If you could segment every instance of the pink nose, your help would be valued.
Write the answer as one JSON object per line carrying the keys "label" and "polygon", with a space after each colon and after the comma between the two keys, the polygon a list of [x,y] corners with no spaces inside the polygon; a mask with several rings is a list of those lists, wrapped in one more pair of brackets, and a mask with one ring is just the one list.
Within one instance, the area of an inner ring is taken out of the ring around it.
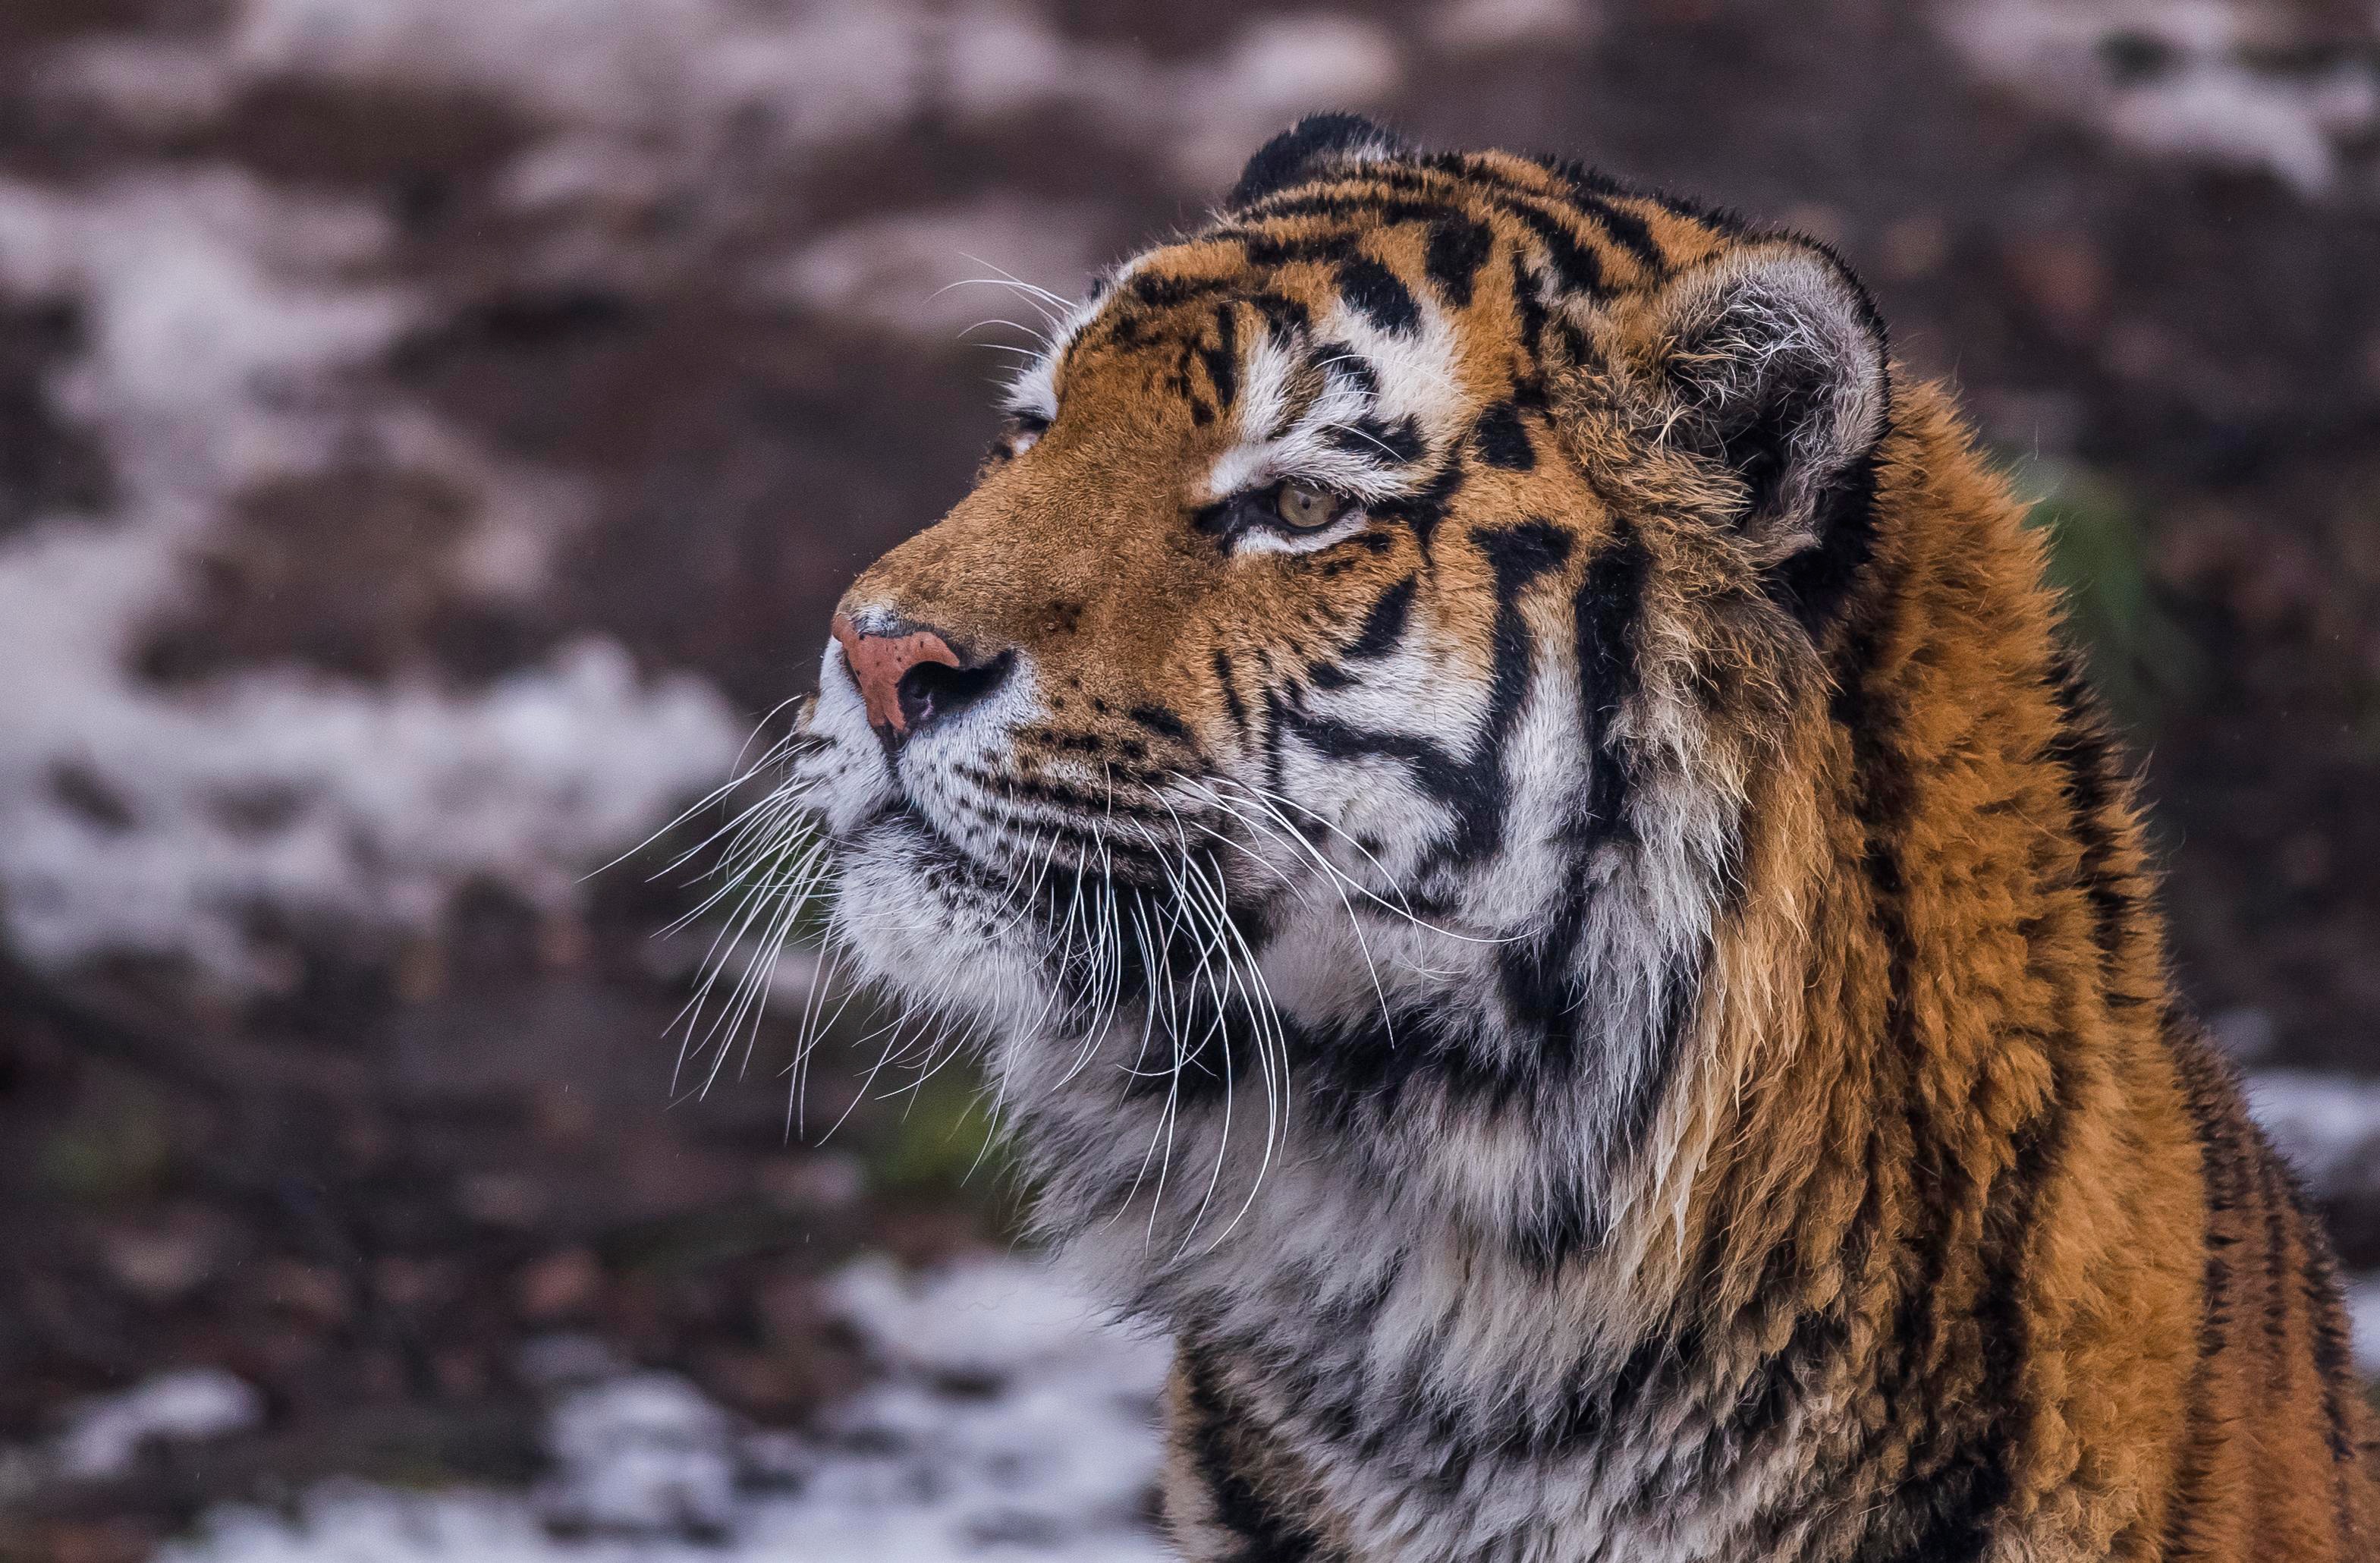
{"label": "pink nose", "polygon": [[843,648],[846,663],[862,694],[870,724],[904,735],[908,733],[912,713],[904,707],[903,680],[912,670],[927,663],[959,669],[963,660],[939,635],[929,630],[917,629],[894,635],[862,634],[846,615],[835,615],[831,631]]}

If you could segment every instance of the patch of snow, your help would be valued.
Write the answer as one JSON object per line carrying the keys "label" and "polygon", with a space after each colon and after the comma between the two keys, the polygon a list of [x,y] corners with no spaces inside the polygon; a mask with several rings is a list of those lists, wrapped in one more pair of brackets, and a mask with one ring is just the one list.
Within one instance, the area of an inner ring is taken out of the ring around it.
{"label": "patch of snow", "polygon": [[[415,318],[408,297],[357,276],[390,242],[384,224],[359,207],[274,195],[237,174],[204,170],[167,181],[129,181],[72,195],[0,181],[0,286],[80,301],[91,343],[47,393],[103,436],[123,500],[103,521],[50,519],[0,545],[0,895],[12,933],[30,956],[55,962],[114,948],[188,952],[228,977],[249,972],[244,920],[264,903],[382,924],[426,922],[462,879],[487,874],[544,906],[567,904],[579,874],[647,831],[673,802],[723,774],[743,734],[716,694],[687,677],[643,681],[615,644],[589,639],[486,691],[455,696],[419,678],[371,688],[283,669],[232,676],[184,696],[152,687],[126,671],[139,633],[184,587],[184,560],[251,484],[315,470],[360,447],[439,474],[481,501],[476,524],[450,565],[461,592],[526,593],[581,503],[572,485],[480,454],[463,437],[412,408],[358,405],[347,382]],[[115,803],[97,818],[59,797],[58,776],[90,776]]]}
{"label": "patch of snow", "polygon": [[88,1401],[75,1411],[53,1451],[53,1462],[59,1474],[79,1479],[107,1479],[128,1471],[143,1445],[153,1440],[194,1441],[227,1436],[258,1425],[263,1414],[262,1399],[253,1387],[222,1369],[201,1367],[173,1371],[154,1376],[122,1393]]}
{"label": "patch of snow", "polygon": [[2317,1196],[2326,1199],[2380,1199],[2380,1082],[2304,1072],[2267,1071],[2250,1074],[2245,1081],[2250,1111]]}
{"label": "patch of snow", "polygon": [[[1203,184],[1230,174],[1263,137],[1315,106],[1361,106],[1394,87],[1402,70],[1396,41],[1374,22],[1322,11],[1259,18],[1208,57],[1170,64],[1129,45],[1074,40],[1032,11],[998,0],[946,6],[922,0],[243,0],[213,45],[107,35],[61,47],[41,76],[47,91],[110,104],[139,118],[199,120],[225,110],[244,87],[273,79],[307,78],[468,87],[508,101],[552,133],[509,174],[508,193],[524,207],[623,199],[622,170],[658,189],[683,175],[716,176],[717,156],[790,151],[878,134],[930,110],[978,121],[1055,105],[1084,108],[1117,134],[1169,152],[1184,176]],[[1555,0],[1470,0],[1463,36],[1513,37],[1554,25],[1570,7]]]}
{"label": "patch of snow", "polygon": [[212,1511],[191,1538],[164,1548],[158,1563],[419,1563],[467,1557],[476,1563],[970,1563],[980,1558],[1075,1563],[1158,1563],[1168,1556],[1145,1515],[1158,1460],[1152,1410],[1168,1358],[1163,1346],[1101,1324],[1095,1309],[1044,1263],[1010,1257],[965,1264],[918,1278],[875,1261],[852,1266],[830,1285],[829,1304],[864,1338],[887,1376],[834,1411],[813,1435],[747,1431],[673,1376],[640,1373],[571,1392],[554,1406],[548,1435],[557,1475],[533,1496],[474,1490],[407,1495],[342,1483],[317,1488],[286,1514],[234,1507]]}
{"label": "patch of snow", "polygon": [[84,302],[92,344],[53,390],[65,410],[107,430],[111,457],[150,526],[186,529],[205,520],[211,502],[241,479],[320,463],[339,429],[319,404],[319,390],[332,375],[368,361],[410,321],[410,304],[395,291],[335,276],[385,247],[386,225],[361,206],[276,197],[244,175],[211,169],[166,178],[134,178],[85,194],[0,181],[0,284],[24,294],[71,294]]}
{"label": "patch of snow", "polygon": [[219,112],[245,85],[277,78],[322,78],[480,89],[558,123],[599,123],[627,139],[759,118],[798,140],[856,134],[894,122],[915,106],[927,63],[926,6],[912,5],[793,6],[729,0],[492,0],[460,7],[441,0],[243,0],[212,48],[199,54],[187,42],[106,36],[62,50],[50,74],[54,88],[197,114]]}
{"label": "patch of snow", "polygon": [[[500,878],[540,906],[570,904],[581,872],[647,830],[675,799],[723,773],[737,749],[738,731],[717,695],[690,677],[642,682],[616,644],[589,638],[475,696],[456,697],[413,679],[376,690],[283,670],[242,675],[200,695],[172,698],[133,685],[117,668],[123,616],[106,588],[164,574],[132,537],[54,535],[0,559],[0,845],[11,928],[33,958],[56,961],[110,948],[186,951],[226,974],[242,969],[242,914],[265,904],[407,927],[429,923],[458,884],[480,874]],[[105,778],[133,816],[129,827],[89,818],[58,804],[44,778],[69,761]],[[239,809],[246,799],[268,803],[277,818],[261,829]]]}
{"label": "patch of snow", "polygon": [[2275,15],[2237,0],[1985,0],[1938,7],[1943,30],[1982,76],[2022,91],[2047,109],[2091,126],[2139,150],[2268,171],[2306,197],[2326,196],[2339,187],[2346,151],[2380,127],[2380,54],[2342,50],[2334,63],[2305,68],[2276,65]]}
{"label": "patch of snow", "polygon": [[666,1373],[644,1373],[572,1391],[552,1411],[547,1439],[556,1470],[540,1504],[550,1521],[565,1527],[628,1533],[721,1533],[734,1522],[735,1470],[732,1419],[685,1379]]}

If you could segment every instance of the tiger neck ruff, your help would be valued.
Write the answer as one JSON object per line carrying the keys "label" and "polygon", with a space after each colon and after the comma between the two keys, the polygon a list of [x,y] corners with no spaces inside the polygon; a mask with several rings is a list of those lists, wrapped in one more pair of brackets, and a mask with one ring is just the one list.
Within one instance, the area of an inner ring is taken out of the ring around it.
{"label": "tiger neck ruff", "polygon": [[844,597],[789,779],[755,840],[805,816],[841,955],[906,1004],[973,1037],[1033,1181],[1046,1236],[1123,1309],[1172,1333],[1166,1518],[1188,1557],[1277,1560],[2366,1559],[2378,1548],[2372,1448],[2324,1242],[2172,992],[2131,789],[2058,635],[2034,540],[1939,390],[1896,375],[1867,295],[1824,247],[1548,161],[1415,152],[1360,119],[1318,116],[1262,149],[1209,227],[1120,265],[1064,316],[1010,395],[1007,430],[951,515],[873,564]]}

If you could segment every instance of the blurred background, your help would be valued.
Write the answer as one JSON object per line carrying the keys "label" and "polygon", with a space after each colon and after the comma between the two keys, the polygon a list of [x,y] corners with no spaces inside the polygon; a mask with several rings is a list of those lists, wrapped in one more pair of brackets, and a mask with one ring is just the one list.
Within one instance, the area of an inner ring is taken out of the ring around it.
{"label": "blurred background", "polygon": [[[1162,1348],[1105,1330],[1014,1242],[1014,1193],[961,1073],[877,1075],[862,1005],[832,1028],[795,1125],[783,1069],[817,963],[788,954],[748,1059],[679,1074],[672,1025],[717,934],[692,865],[666,866],[709,823],[667,829],[814,672],[830,605],[856,569],[963,492],[1023,303],[983,279],[1007,273],[1071,294],[1090,268],[1196,221],[1262,138],[1314,107],[1372,109],[1429,143],[1553,151],[1791,224],[1837,244],[1877,290],[1908,366],[1949,380],[2050,530],[2075,622],[2146,767],[2183,979],[2313,1181],[2352,1270],[2380,1275],[2380,14],[2365,0],[1356,0],[1331,9],[1003,0],[8,0],[0,6],[0,1559],[1121,1558],[1149,1557],[1148,1411]],[[2380,1286],[2364,1284],[2362,1354],[2380,1368]]]}

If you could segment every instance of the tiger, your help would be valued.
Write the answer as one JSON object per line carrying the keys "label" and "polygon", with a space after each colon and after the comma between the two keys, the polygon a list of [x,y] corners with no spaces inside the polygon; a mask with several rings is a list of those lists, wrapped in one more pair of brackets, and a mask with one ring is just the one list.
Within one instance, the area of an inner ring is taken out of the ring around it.
{"label": "tiger", "polygon": [[2135,780],[2044,584],[2044,543],[1946,392],[1896,363],[1872,296],[1828,245],[1550,157],[1425,151],[1364,117],[1318,115],[1264,144],[1206,224],[1117,265],[1053,311],[970,493],[862,572],[839,602],[773,818],[804,820],[834,959],[975,1057],[1032,1197],[1031,1230],[1120,1316],[1170,1338],[1160,1508],[1183,1557],[1247,1562],[2362,1560],[2380,1557],[2380,1465],[2325,1236],[2175,987]]}

